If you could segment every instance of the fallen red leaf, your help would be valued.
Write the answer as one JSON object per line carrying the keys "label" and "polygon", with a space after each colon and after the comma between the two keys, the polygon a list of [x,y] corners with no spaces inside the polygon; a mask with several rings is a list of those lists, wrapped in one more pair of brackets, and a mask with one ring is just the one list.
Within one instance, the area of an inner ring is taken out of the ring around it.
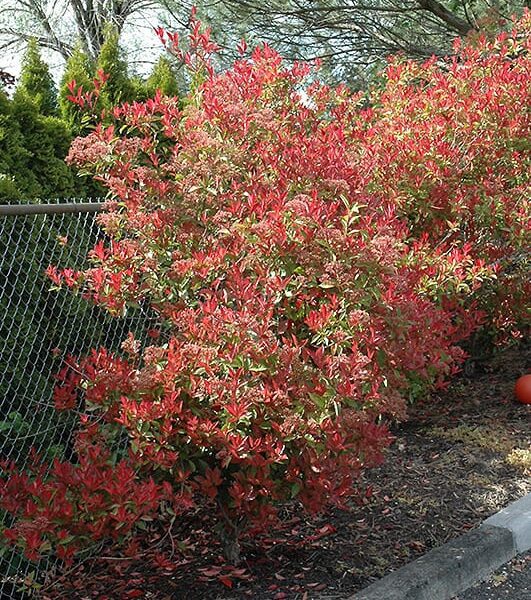
{"label": "fallen red leaf", "polygon": [[203,576],[210,577],[214,577],[219,575],[221,571],[221,567],[211,567],[209,568],[203,568],[199,569]]}
{"label": "fallen red leaf", "polygon": [[316,541],[326,536],[336,532],[336,528],[330,524],[326,524],[318,530],[316,534],[308,536],[304,540],[304,542],[311,542]]}
{"label": "fallen red leaf", "polygon": [[233,587],[233,582],[231,578],[225,575],[220,575],[218,578],[221,583],[230,589]]}

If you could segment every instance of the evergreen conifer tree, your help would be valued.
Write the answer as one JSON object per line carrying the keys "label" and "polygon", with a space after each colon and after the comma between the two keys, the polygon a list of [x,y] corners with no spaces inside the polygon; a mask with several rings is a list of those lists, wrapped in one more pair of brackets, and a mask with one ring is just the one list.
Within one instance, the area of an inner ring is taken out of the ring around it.
{"label": "evergreen conifer tree", "polygon": [[131,83],[133,88],[133,95],[132,100],[139,102],[145,102],[149,98],[153,96],[148,92],[145,79],[138,75],[134,75],[131,79]]}
{"label": "evergreen conifer tree", "polygon": [[70,130],[62,119],[44,115],[40,112],[37,105],[25,92],[17,94],[11,101],[4,92],[0,91],[0,178],[2,178],[1,193],[12,195],[15,187],[24,200],[39,198],[65,198],[85,194],[84,182],[74,176],[73,170],[64,162],[72,137]]}
{"label": "evergreen conifer tree", "polygon": [[84,92],[93,90],[94,66],[90,59],[83,50],[80,44],[78,44],[67,62],[65,68],[61,81],[59,92],[59,105],[62,117],[72,129],[74,133],[79,134],[84,133],[83,114],[79,107],[72,103],[68,98],[71,92],[68,86],[72,81],[76,81],[76,88],[82,87]]}
{"label": "evergreen conifer tree", "polygon": [[25,141],[17,118],[13,110],[13,103],[4,92],[0,90],[0,176],[3,180],[1,193],[4,201],[16,196],[15,189],[24,196],[32,197],[40,195],[41,189],[31,169],[31,153],[24,145]]}
{"label": "evergreen conifer tree", "polygon": [[12,102],[12,118],[17,122],[23,137],[23,147],[31,155],[25,170],[31,171],[31,177],[36,183],[36,189],[26,189],[26,175],[15,165],[13,174],[21,191],[26,192],[26,197],[55,198],[66,198],[77,195],[76,184],[73,171],[64,161],[72,139],[71,131],[62,119],[40,114],[35,103],[23,96],[15,96]]}
{"label": "evergreen conifer tree", "polygon": [[57,91],[52,77],[47,64],[42,59],[36,38],[31,38],[28,43],[27,49],[23,58],[20,79],[15,93],[19,95],[24,94],[34,102],[41,113],[45,115],[57,115]]}
{"label": "evergreen conifer tree", "polygon": [[163,95],[170,96],[177,96],[179,93],[179,87],[177,77],[174,69],[170,61],[166,56],[162,55],[155,64],[148,78],[147,78],[145,86],[147,91],[148,97],[153,97],[158,89]]}
{"label": "evergreen conifer tree", "polygon": [[101,48],[96,65],[96,70],[102,70],[108,77],[101,89],[100,97],[101,107],[108,110],[124,102],[133,100],[135,97],[135,89],[129,77],[127,64],[123,58],[119,45],[119,35],[115,28],[109,26],[106,30],[105,40]]}

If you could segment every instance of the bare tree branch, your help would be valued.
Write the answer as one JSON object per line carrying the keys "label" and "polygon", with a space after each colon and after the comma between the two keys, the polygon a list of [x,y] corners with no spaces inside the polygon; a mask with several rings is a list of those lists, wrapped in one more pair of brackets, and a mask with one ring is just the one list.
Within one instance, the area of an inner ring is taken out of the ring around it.
{"label": "bare tree branch", "polygon": [[78,39],[91,59],[96,59],[104,39],[104,30],[108,22],[120,33],[129,20],[143,11],[160,5],[159,0],[2,0],[3,7],[0,11],[0,48],[24,44],[30,36],[37,38],[41,46],[49,48],[57,52],[65,59],[69,57]]}
{"label": "bare tree branch", "polygon": [[462,19],[450,11],[437,0],[416,0],[422,9],[430,12],[440,19],[452,29],[462,36],[467,35],[474,27],[466,20]]}
{"label": "bare tree branch", "polygon": [[[213,0],[199,3],[199,18],[206,17],[216,32],[217,19],[222,19],[223,27],[218,26],[225,37],[244,35],[254,41],[265,40],[273,43],[287,57],[298,59],[325,57],[330,61],[329,68],[339,70],[342,79],[346,71],[357,72],[393,53],[400,52],[414,58],[423,58],[451,53],[453,41],[457,35],[464,36],[479,27],[477,19],[471,16],[472,5],[478,17],[488,16],[493,9],[492,2],[499,2],[508,14],[518,12],[528,0],[461,0],[450,4],[449,0],[268,0]],[[189,4],[180,0],[159,0],[169,14],[176,16],[177,23],[182,24],[178,17]]]}
{"label": "bare tree branch", "polygon": [[144,16],[157,9],[163,25],[182,32],[188,30],[191,7],[197,3],[199,18],[213,27],[213,35],[230,59],[239,39],[244,36],[252,43],[268,41],[288,58],[302,61],[324,56],[330,72],[337,72],[342,79],[351,72],[355,78],[366,70],[367,66],[382,60],[389,54],[401,52],[410,57],[422,58],[451,52],[454,38],[480,28],[481,18],[495,11],[497,15],[512,14],[522,9],[530,0],[460,0],[451,4],[449,0],[177,0],[0,0],[0,49],[23,44],[30,37],[36,37],[41,45],[57,52],[64,58],[68,57],[79,39],[90,58],[96,59],[103,41],[106,24],[111,22],[120,34],[125,27],[139,26],[139,32],[150,21]]}

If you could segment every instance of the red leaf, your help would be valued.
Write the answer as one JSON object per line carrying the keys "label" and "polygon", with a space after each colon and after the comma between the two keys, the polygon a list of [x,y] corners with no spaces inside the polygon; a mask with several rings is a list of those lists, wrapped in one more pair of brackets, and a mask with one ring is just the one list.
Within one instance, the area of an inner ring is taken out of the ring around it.
{"label": "red leaf", "polygon": [[221,583],[230,589],[233,587],[233,583],[232,579],[225,575],[220,575],[218,578]]}
{"label": "red leaf", "polygon": [[199,570],[204,576],[209,577],[214,577],[219,575],[221,571],[221,569],[222,568],[213,566],[214,567],[199,569]]}

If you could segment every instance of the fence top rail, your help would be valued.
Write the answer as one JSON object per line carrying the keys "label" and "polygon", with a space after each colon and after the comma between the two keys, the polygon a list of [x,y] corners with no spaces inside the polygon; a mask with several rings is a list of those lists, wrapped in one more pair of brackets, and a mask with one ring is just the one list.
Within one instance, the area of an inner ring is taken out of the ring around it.
{"label": "fence top rail", "polygon": [[13,216],[24,215],[47,214],[80,213],[100,212],[104,206],[104,202],[82,202],[84,203],[30,204],[18,204],[4,205],[0,204],[0,216]]}

